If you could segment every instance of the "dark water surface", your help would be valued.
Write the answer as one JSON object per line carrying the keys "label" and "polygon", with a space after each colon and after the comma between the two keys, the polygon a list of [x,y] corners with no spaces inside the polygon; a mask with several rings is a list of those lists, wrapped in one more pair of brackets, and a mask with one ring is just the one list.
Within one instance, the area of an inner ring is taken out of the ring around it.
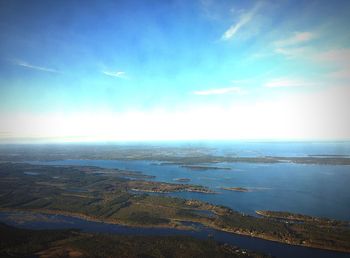
{"label": "dark water surface", "polygon": [[204,227],[198,224],[194,224],[198,230],[184,230],[160,228],[143,228],[124,226],[119,225],[88,221],[81,219],[62,215],[40,214],[36,214],[28,212],[0,212],[0,221],[13,226],[30,229],[60,229],[75,228],[80,229],[85,232],[89,232],[106,233],[128,235],[162,236],[171,235],[186,235],[201,239],[206,239],[210,236],[217,241],[241,247],[247,249],[267,253],[276,257],[287,258],[308,258],[312,257],[323,258],[329,257],[340,258],[350,257],[350,255],[345,253],[329,251],[311,248],[307,248],[298,246],[293,246],[251,237],[232,234]]}

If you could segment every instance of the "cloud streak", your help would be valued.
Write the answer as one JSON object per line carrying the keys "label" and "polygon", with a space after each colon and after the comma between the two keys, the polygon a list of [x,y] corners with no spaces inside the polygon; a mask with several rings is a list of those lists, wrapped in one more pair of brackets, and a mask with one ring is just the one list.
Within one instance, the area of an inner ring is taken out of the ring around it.
{"label": "cloud streak", "polygon": [[284,47],[288,46],[295,45],[307,42],[315,38],[316,38],[317,35],[315,33],[309,32],[295,32],[294,35],[288,38],[276,41],[273,43],[278,47]]}
{"label": "cloud streak", "polygon": [[313,57],[316,62],[322,62],[328,64],[332,64],[334,71],[329,74],[329,77],[335,79],[349,79],[350,77],[350,49],[348,48],[342,48],[338,49],[333,49],[326,51],[321,52],[316,55]]}
{"label": "cloud streak", "polygon": [[55,69],[34,65],[31,64],[21,60],[11,60],[15,65],[27,68],[34,70],[46,72],[55,73],[61,73],[61,72]]}
{"label": "cloud streak", "polygon": [[242,92],[241,88],[237,87],[227,87],[225,88],[210,89],[206,90],[194,91],[193,94],[198,95],[204,95],[202,96],[209,95],[220,95],[232,93],[242,93]]}
{"label": "cloud streak", "polygon": [[350,48],[334,48],[326,50],[322,50],[309,47],[286,47],[284,48],[279,48],[275,49],[275,53],[285,56],[287,59],[291,59],[306,60],[311,61],[316,64],[332,70],[328,75],[330,78],[337,79],[343,79],[350,78]]}
{"label": "cloud streak", "polygon": [[273,42],[274,48],[275,46],[274,53],[282,55],[289,59],[292,59],[302,57],[310,56],[310,54],[315,51],[309,46],[302,45],[309,42],[318,37],[318,35],[312,32],[294,32],[294,35],[288,38],[283,39]]}
{"label": "cloud streak", "polygon": [[279,54],[291,59],[306,56],[311,52],[310,48],[304,47],[294,47],[288,48],[290,47],[281,47],[275,49],[275,53]]}
{"label": "cloud streak", "polygon": [[108,76],[120,78],[125,79],[127,78],[126,73],[122,71],[113,72],[107,71],[102,71],[102,73]]}
{"label": "cloud streak", "polygon": [[257,3],[252,10],[241,15],[237,23],[231,25],[224,33],[221,38],[221,40],[225,40],[223,41],[229,40],[234,37],[237,32],[244,26],[252,20],[256,13],[259,9],[261,7],[261,3]]}

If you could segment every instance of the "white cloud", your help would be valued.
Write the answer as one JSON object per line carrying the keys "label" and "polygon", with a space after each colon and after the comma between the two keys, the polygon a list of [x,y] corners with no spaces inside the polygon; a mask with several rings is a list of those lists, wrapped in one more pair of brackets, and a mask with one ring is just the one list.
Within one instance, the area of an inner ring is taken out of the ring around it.
{"label": "white cloud", "polygon": [[106,71],[102,71],[102,73],[109,76],[121,78],[126,79],[127,77],[125,72],[121,71],[114,72]]}
{"label": "white cloud", "polygon": [[225,88],[220,88],[204,90],[194,91],[193,94],[198,95],[219,95],[231,93],[243,93],[242,89],[238,87],[227,87]]}
{"label": "white cloud", "polygon": [[28,63],[21,60],[11,60],[13,64],[20,66],[35,70],[46,72],[55,73],[61,73],[58,70],[50,68],[39,66],[33,65]]}
{"label": "white cloud", "polygon": [[316,84],[308,82],[302,80],[298,80],[286,78],[279,78],[268,81],[264,85],[265,87],[270,88],[280,88],[291,87],[295,87],[312,86]]}
{"label": "white cloud", "polygon": [[255,5],[253,9],[248,12],[243,13],[240,17],[237,23],[231,25],[224,33],[221,38],[223,40],[229,40],[245,25],[251,21],[261,6],[261,5],[260,1],[259,3]]}
{"label": "white cloud", "polygon": [[307,42],[315,38],[316,38],[317,35],[315,33],[309,32],[295,32],[294,35],[286,39],[279,40],[274,42],[274,45],[278,47],[283,47],[295,45]]}
{"label": "white cloud", "polygon": [[330,70],[326,76],[331,79],[345,79],[350,78],[350,48],[341,48],[323,49],[319,49],[308,47],[286,47],[275,49],[275,53],[280,54],[284,56],[288,59],[303,60],[307,60],[313,62],[316,66],[324,68]]}
{"label": "white cloud", "polygon": [[283,55],[287,58],[289,58],[289,59],[302,57],[304,58],[308,56],[309,56],[312,51],[308,48],[304,47],[294,47],[290,48],[286,47],[288,48],[277,48],[275,49],[275,53]]}
{"label": "white cloud", "polygon": [[284,55],[285,57],[289,59],[296,58],[303,58],[307,57],[311,55],[316,51],[310,47],[304,46],[300,46],[300,44],[308,42],[316,38],[318,35],[314,33],[310,32],[295,32],[294,35],[288,38],[276,41],[273,44],[275,48],[274,52],[278,54]]}

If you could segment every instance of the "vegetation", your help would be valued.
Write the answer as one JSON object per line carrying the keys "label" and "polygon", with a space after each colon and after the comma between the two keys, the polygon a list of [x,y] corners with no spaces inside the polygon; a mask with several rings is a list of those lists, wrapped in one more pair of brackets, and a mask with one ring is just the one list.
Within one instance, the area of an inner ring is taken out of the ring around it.
{"label": "vegetation", "polygon": [[350,159],[348,156],[336,155],[323,155],[300,157],[278,157],[270,156],[248,157],[226,156],[217,156],[210,154],[210,150],[206,148],[190,147],[168,147],[146,146],[136,148],[132,146],[102,145],[39,145],[35,146],[31,145],[2,145],[0,148],[0,161],[17,161],[40,160],[53,160],[76,159],[89,159],[96,160],[100,159],[107,160],[141,160],[158,161],[152,164],[166,165],[191,165],[204,168],[208,164],[213,164],[221,162],[238,162],[261,163],[276,163],[287,162],[305,164],[320,164],[325,165],[329,164],[336,165],[350,165]]}
{"label": "vegetation", "polygon": [[[252,236],[286,243],[341,251],[350,252],[350,231],[349,224],[345,222],[333,222],[301,215],[294,215],[290,213],[265,213],[265,217],[259,218],[242,214],[225,207],[213,205],[195,200],[187,200],[152,194],[152,195],[130,191],[135,188],[145,190],[151,189],[155,192],[162,192],[158,189],[177,190],[179,184],[171,184],[133,180],[121,176],[118,170],[106,170],[94,167],[64,166],[47,166],[31,165],[23,163],[0,163],[0,208],[4,210],[26,210],[82,217],[86,219],[128,225],[154,227],[166,227],[189,228],[187,221],[197,222],[209,227],[234,233]],[[201,189],[201,186],[185,185],[190,191],[194,187]]]}
{"label": "vegetation", "polygon": [[133,180],[128,182],[128,187],[135,191],[151,192],[162,193],[173,192],[186,191],[191,192],[210,193],[214,193],[214,192],[207,188],[203,186],[199,185],[174,184],[163,183],[159,182],[145,181],[137,181]]}
{"label": "vegetation", "polygon": [[249,192],[249,189],[241,187],[222,187],[221,189],[230,191],[245,192]]}
{"label": "vegetation", "polygon": [[324,226],[343,226],[345,227],[350,226],[348,222],[341,221],[329,219],[327,218],[321,218],[309,216],[306,215],[287,212],[281,211],[263,211],[259,210],[261,211],[256,211],[257,214],[265,217],[278,219],[288,221],[292,223],[295,222],[313,223],[318,224]]}
{"label": "vegetation", "polygon": [[74,232],[70,230],[56,230],[58,231],[44,230],[39,231],[33,230],[19,229],[8,226],[0,222],[0,257],[27,257],[41,250],[46,249],[50,247],[50,243],[60,240],[65,239],[74,235]]}
{"label": "vegetation", "polygon": [[211,240],[199,240],[189,237],[180,236],[166,237],[144,236],[130,236],[99,234],[84,233],[74,230],[37,230],[19,229],[0,223],[0,256],[4,257],[96,257],[166,257],[249,257],[262,258],[267,256],[227,245],[219,244]]}

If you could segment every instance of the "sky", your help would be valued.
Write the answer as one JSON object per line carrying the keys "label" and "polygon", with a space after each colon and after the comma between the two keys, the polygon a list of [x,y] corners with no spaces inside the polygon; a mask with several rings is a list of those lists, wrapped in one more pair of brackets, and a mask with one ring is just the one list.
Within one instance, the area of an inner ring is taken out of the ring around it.
{"label": "sky", "polygon": [[0,143],[34,142],[65,142],[187,140],[350,140],[350,84],[350,0],[315,0],[237,1],[231,0],[121,1],[78,1],[0,0]]}

